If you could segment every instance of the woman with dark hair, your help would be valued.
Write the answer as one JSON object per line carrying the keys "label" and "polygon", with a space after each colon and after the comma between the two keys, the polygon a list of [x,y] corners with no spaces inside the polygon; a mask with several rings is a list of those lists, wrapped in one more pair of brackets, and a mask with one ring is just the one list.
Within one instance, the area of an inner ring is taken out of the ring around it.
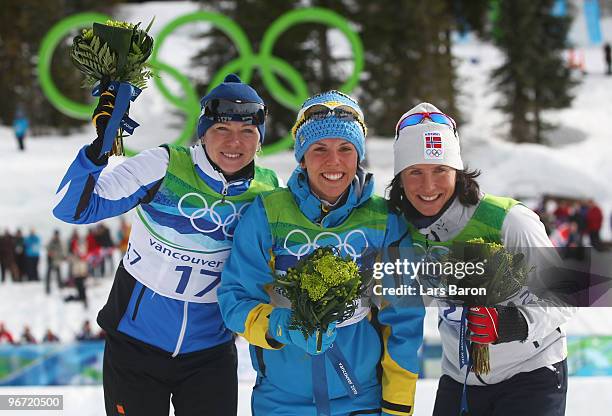
{"label": "woman with dark hair", "polygon": [[[567,386],[567,374],[565,334],[561,325],[569,319],[573,312],[571,308],[554,308],[533,303],[533,297],[525,288],[520,306],[472,307],[464,314],[462,308],[439,300],[434,301],[439,308],[439,329],[443,348],[442,371],[433,416],[456,416],[464,405],[466,397],[470,416],[536,415],[541,416],[564,415]],[[397,125],[394,147],[394,178],[389,187],[389,204],[392,210],[402,214],[408,223],[407,237],[412,237],[418,256],[447,251],[454,242],[463,242],[479,237],[488,242],[498,243],[511,250],[528,247],[552,247],[543,225],[536,214],[514,199],[482,193],[476,179],[481,172],[466,169],[461,158],[458,133],[454,120],[429,103],[421,103],[403,115]],[[460,329],[463,318],[469,331],[469,341],[489,345],[491,371],[486,375],[476,375],[469,366],[460,366]],[[526,263],[530,265],[537,261],[529,250],[526,254]]]}
{"label": "woman with dark hair", "polygon": [[236,229],[234,246],[224,269],[218,294],[221,311],[228,327],[249,341],[252,361],[258,376],[252,397],[252,413],[257,416],[324,415],[333,416],[384,415],[408,416],[413,414],[416,383],[418,370],[417,353],[422,341],[423,305],[400,308],[388,302],[375,306],[376,299],[368,293],[359,300],[354,314],[330,326],[323,336],[321,348],[317,350],[315,334],[305,335],[292,325],[291,301],[271,287],[272,273],[283,274],[318,247],[335,247],[339,255],[352,258],[364,271],[371,267],[370,250],[386,247],[400,236],[401,216],[389,213],[385,200],[373,194],[373,177],[359,166],[365,157],[366,126],[361,109],[354,99],[338,91],[327,91],[305,100],[294,127],[296,168],[288,181],[288,188],[280,188],[257,197]]}

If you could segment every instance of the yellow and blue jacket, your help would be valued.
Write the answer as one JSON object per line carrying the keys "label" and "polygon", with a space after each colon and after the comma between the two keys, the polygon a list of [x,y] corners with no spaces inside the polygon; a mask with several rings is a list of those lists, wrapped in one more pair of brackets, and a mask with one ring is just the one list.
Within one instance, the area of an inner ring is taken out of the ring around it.
{"label": "yellow and blue jacket", "polygon": [[[363,267],[369,252],[378,254],[393,242],[411,246],[410,238],[404,238],[407,227],[402,217],[388,212],[385,201],[373,195],[373,182],[370,175],[359,174],[353,182],[343,205],[327,213],[322,210],[321,201],[310,192],[305,172],[298,167],[288,182],[288,189],[280,189],[258,196],[243,217],[236,230],[233,248],[222,274],[222,282],[217,294],[220,308],[227,327],[243,336],[250,344],[252,364],[260,377],[264,377],[279,390],[307,397],[313,397],[311,356],[296,346],[270,344],[266,338],[271,311],[276,307],[290,307],[288,300],[272,290],[272,269],[281,274],[319,246],[335,246],[344,255],[352,256],[359,265]],[[371,297],[362,300],[353,317],[338,324],[335,344],[340,347],[359,382],[365,390],[377,387],[382,390],[381,407],[386,414],[411,415],[414,407],[414,396],[418,371],[417,351],[421,345],[424,311],[422,303],[408,307],[399,307],[396,303],[384,301],[378,307]],[[329,398],[333,399],[347,395],[343,382],[331,368],[327,368]],[[382,378],[376,373],[379,364],[382,368]]]}

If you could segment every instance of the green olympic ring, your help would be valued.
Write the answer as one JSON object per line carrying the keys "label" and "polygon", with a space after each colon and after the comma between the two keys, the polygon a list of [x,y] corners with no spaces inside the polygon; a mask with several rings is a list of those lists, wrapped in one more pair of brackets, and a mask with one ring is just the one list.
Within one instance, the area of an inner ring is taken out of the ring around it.
{"label": "green olympic ring", "polygon": [[[210,23],[227,35],[237,48],[239,57],[225,64],[213,77],[209,85],[209,91],[215,86],[222,82],[227,73],[238,72],[245,83],[250,82],[255,68],[260,68],[262,72],[262,80],[272,97],[284,106],[293,110],[298,110],[303,102],[310,96],[307,86],[300,74],[287,62],[271,55],[275,42],[284,31],[299,23],[321,23],[340,30],[349,42],[354,60],[353,72],[339,89],[346,93],[350,93],[358,83],[360,74],[364,67],[363,48],[361,40],[343,17],[332,11],[321,8],[305,8],[291,11],[276,19],[263,35],[260,54],[255,55],[243,30],[234,22],[222,14],[209,12],[195,12],[178,17],[166,25],[157,36],[150,62],[157,73],[166,73],[177,81],[184,93],[183,97],[175,96],[159,77],[154,77],[154,82],[164,97],[183,112],[187,118],[185,126],[173,143],[178,144],[187,143],[194,133],[200,113],[200,106],[198,96],[189,79],[172,66],[159,61],[158,57],[162,44],[171,33],[182,25],[201,21]],[[44,36],[39,52],[38,73],[43,92],[52,104],[59,110],[72,117],[80,119],[89,119],[95,107],[95,103],[90,105],[73,101],[63,95],[56,87],[51,77],[50,70],[53,53],[57,46],[68,33],[75,29],[90,26],[92,22],[104,22],[110,17],[97,13],[80,13],[61,20]],[[275,143],[263,147],[263,154],[269,154],[289,148],[294,144],[290,132],[284,137]],[[294,91],[288,91],[274,75],[279,73]],[[128,156],[135,153],[129,149],[125,149]]]}
{"label": "green olympic ring", "polygon": [[39,50],[37,69],[39,80],[44,94],[49,100],[58,110],[71,117],[78,119],[89,119],[95,107],[95,104],[82,104],[69,99],[62,94],[53,82],[51,75],[51,63],[54,51],[67,34],[76,28],[83,28],[89,26],[94,22],[103,23],[111,17],[97,13],[81,13],[66,18],[55,24],[42,40]]}

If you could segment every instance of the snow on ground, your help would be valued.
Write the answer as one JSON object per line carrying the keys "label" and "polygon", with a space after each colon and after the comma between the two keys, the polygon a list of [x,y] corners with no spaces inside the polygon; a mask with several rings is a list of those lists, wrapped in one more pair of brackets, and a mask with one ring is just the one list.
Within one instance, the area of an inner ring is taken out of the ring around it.
{"label": "snow on ground", "polygon": [[[479,181],[486,191],[496,194],[533,198],[546,193],[594,198],[605,210],[604,238],[610,238],[608,218],[612,207],[612,187],[608,184],[612,173],[610,158],[612,143],[608,126],[612,110],[612,77],[604,77],[600,46],[584,47],[587,73],[574,91],[576,97],[571,108],[547,112],[546,118],[559,126],[548,134],[553,146],[519,145],[502,140],[508,129],[507,119],[493,107],[499,98],[488,78],[491,69],[500,64],[500,53],[490,45],[474,41],[455,46],[462,94],[459,104],[466,122],[459,127],[464,158],[470,166],[484,171]],[[88,124],[83,130],[68,137],[50,136],[31,137],[26,140],[27,152],[18,153],[11,129],[0,125],[0,230],[21,228],[26,231],[34,227],[46,242],[54,228],[60,228],[64,239],[74,227],[55,220],[51,215],[55,191],[65,171],[78,149],[93,138],[93,130]],[[85,318],[93,321],[109,292],[112,279],[89,279],[89,307],[85,310],[80,303],[65,304],[60,299],[72,290],[63,289],[60,297],[56,288],[49,298],[45,295],[41,283],[0,284],[0,319],[17,333],[26,323],[32,326],[35,336],[40,337],[46,327],[50,327],[66,341],[73,338]],[[171,140],[180,128],[180,119],[154,86],[146,90],[133,106],[131,114],[141,125],[129,142],[134,148],[143,149]],[[571,378],[567,415],[602,414],[612,405],[611,378]],[[37,393],[57,393],[65,395],[65,416],[103,415],[101,387],[0,388],[0,395],[12,392]],[[121,17],[146,23],[155,15],[154,35],[172,18],[198,9],[196,4],[184,2],[156,2],[143,5],[127,5],[122,8]],[[162,50],[161,57],[192,75],[201,75],[197,68],[189,68],[190,54],[197,46],[191,36],[202,28],[202,24],[187,26],[174,34]],[[392,141],[380,138],[369,138],[368,143],[368,162],[377,179],[376,190],[381,194],[392,177]],[[610,310],[592,309],[581,313],[569,326],[569,332],[576,334],[610,334]],[[420,380],[418,387],[416,415],[429,415],[435,392],[435,380]],[[274,169],[286,181],[295,165],[291,153],[282,153],[259,159],[261,164]],[[244,369],[240,390],[240,415],[249,415],[250,373]],[[434,313],[427,313],[426,337],[435,339],[437,335]],[[172,80],[167,80],[173,91],[180,92]],[[120,162],[120,158],[112,158],[111,167]],[[61,412],[36,412],[37,416]],[[108,220],[112,228],[117,220]],[[612,20],[605,27],[612,27]]]}
{"label": "snow on ground", "polygon": [[[23,411],[15,412],[15,416],[104,416],[103,403],[104,399],[102,389],[94,386],[77,387],[65,386],[41,387],[33,386],[34,387],[0,388],[0,394],[60,394],[64,396],[64,411],[37,411],[31,412]],[[586,415],[601,416],[609,414],[609,410],[612,406],[612,396],[610,392],[612,385],[610,378],[602,377],[570,377],[568,390],[566,416],[581,416]],[[432,411],[437,387],[437,380],[431,379],[419,379],[417,384],[414,416],[430,416]],[[238,416],[251,416],[250,405],[251,383],[239,382],[239,395]]]}

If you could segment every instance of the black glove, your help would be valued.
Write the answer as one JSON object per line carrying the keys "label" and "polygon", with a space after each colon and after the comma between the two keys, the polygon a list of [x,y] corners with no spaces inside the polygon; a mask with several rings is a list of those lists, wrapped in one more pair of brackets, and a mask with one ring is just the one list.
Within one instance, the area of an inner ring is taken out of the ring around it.
{"label": "black glove", "polygon": [[100,98],[92,116],[92,121],[95,127],[97,135],[96,139],[87,147],[86,152],[89,159],[95,164],[101,166],[107,164],[109,155],[108,154],[100,155],[104,141],[104,134],[114,108],[115,99],[116,95],[115,91],[110,91],[105,89]]}

